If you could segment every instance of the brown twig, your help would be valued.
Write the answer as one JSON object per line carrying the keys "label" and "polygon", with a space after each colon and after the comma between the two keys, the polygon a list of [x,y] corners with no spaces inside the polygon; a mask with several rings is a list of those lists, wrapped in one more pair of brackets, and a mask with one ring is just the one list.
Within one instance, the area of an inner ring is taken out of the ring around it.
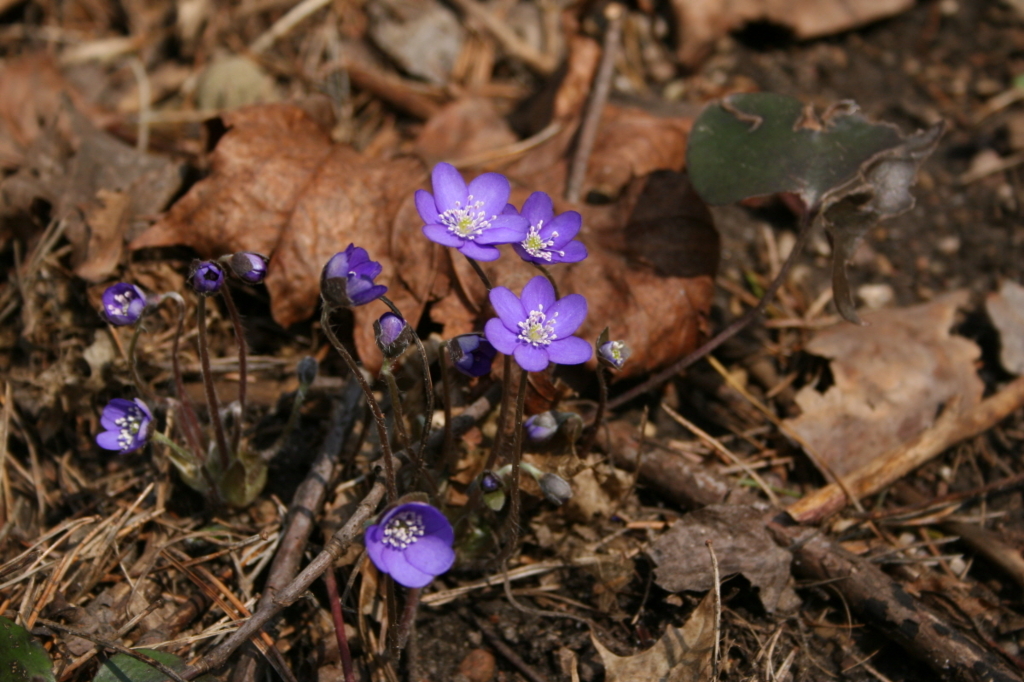
{"label": "brown twig", "polygon": [[452,0],[456,5],[468,15],[481,23],[501,44],[504,49],[512,56],[521,60],[527,67],[541,75],[550,75],[558,66],[558,61],[556,57],[538,51],[520,37],[503,21],[496,16],[483,5],[473,0]]}
{"label": "brown twig", "polygon": [[624,10],[622,6],[616,3],[611,3],[605,9],[605,16],[608,22],[604,37],[602,54],[584,117],[581,123],[577,139],[575,152],[570,166],[565,193],[566,200],[573,203],[579,202],[589,160],[604,108],[610,93],[616,59],[621,39]]}
{"label": "brown twig", "polygon": [[346,634],[343,613],[343,609],[340,599],[335,573],[333,567],[324,573],[324,577],[327,588],[329,601],[344,674],[345,682],[355,682],[352,659]]}

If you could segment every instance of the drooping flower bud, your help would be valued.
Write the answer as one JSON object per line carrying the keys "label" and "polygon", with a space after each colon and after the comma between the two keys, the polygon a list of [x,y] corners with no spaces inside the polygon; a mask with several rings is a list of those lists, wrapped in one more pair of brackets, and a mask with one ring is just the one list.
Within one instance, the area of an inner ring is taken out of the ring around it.
{"label": "drooping flower bud", "polygon": [[305,356],[298,363],[296,369],[296,374],[301,386],[308,386],[312,384],[316,377],[318,372],[318,362],[316,358],[311,356]]}
{"label": "drooping flower bud", "polygon": [[559,423],[554,412],[550,410],[530,417],[523,424],[527,438],[534,443],[542,443],[552,438],[558,431]]}
{"label": "drooping flower bud", "polygon": [[456,370],[470,377],[480,377],[489,374],[497,351],[491,343],[478,334],[465,334],[453,338],[448,344],[451,361]]}
{"label": "drooping flower bud", "polygon": [[218,292],[224,283],[225,273],[222,267],[213,261],[202,261],[196,260],[192,263],[189,276],[187,280],[188,284],[195,293],[202,296],[209,296]]}
{"label": "drooping flower bud", "polygon": [[391,312],[387,312],[374,322],[374,327],[376,342],[379,348],[386,358],[391,359],[397,358],[405,351],[412,339],[412,330],[403,318]]}
{"label": "drooping flower bud", "polygon": [[124,326],[137,323],[142,316],[147,304],[147,298],[144,292],[136,285],[124,282],[120,282],[112,285],[105,290],[101,296],[102,306],[102,314],[109,323],[115,326]]}
{"label": "drooping flower bud", "polygon": [[555,474],[551,473],[545,473],[538,481],[540,489],[546,499],[554,504],[559,506],[570,500],[573,494],[571,486],[566,480]]}
{"label": "drooping flower bud", "polygon": [[374,279],[382,270],[380,263],[370,259],[366,250],[351,243],[345,250],[334,255],[325,265],[321,275],[321,294],[326,303],[339,307],[352,307],[364,305],[379,298],[387,292],[387,287],[375,284]]}
{"label": "drooping flower bud", "polygon": [[233,274],[240,279],[249,284],[258,284],[262,282],[266,276],[268,267],[268,259],[263,255],[252,252],[237,252],[228,260],[228,264]]}

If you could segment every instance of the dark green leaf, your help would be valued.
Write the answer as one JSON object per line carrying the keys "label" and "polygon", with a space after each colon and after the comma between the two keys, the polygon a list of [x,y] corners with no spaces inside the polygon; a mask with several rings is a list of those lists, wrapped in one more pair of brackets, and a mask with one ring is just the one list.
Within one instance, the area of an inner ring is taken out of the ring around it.
{"label": "dark green leaf", "polygon": [[7,619],[0,616],[0,678],[6,682],[54,682],[55,678],[52,671],[52,663],[47,653],[26,629]]}
{"label": "dark green leaf", "polygon": [[[170,679],[157,669],[139,660],[124,654],[117,654],[102,663],[92,682],[166,682]],[[139,652],[161,663],[176,672],[182,671],[186,666],[184,661],[179,657],[169,653],[148,649],[138,649]],[[207,675],[199,678],[199,682],[217,682],[213,677]]]}

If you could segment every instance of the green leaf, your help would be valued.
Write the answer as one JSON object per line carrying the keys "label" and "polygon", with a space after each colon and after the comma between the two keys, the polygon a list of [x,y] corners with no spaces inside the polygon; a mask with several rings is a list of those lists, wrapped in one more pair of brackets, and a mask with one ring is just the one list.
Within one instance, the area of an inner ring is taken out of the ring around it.
{"label": "green leaf", "polygon": [[[125,654],[117,654],[103,662],[92,682],[168,682],[169,678],[163,673],[146,663]],[[169,653],[148,649],[139,649],[138,652],[146,655],[178,673],[186,668],[184,660],[177,656]],[[217,682],[212,676],[206,675],[200,678],[198,682]]]}
{"label": "green leaf", "polygon": [[55,678],[52,669],[52,663],[46,651],[32,636],[26,629],[6,618],[0,616],[0,678],[8,682],[54,682]]}
{"label": "green leaf", "polygon": [[706,108],[694,123],[687,152],[687,164],[694,187],[708,204],[725,204],[756,196],[785,192],[799,195],[809,216],[822,219],[833,242],[833,294],[839,312],[848,320],[859,324],[845,267],[866,231],[880,220],[896,216],[912,208],[915,200],[909,191],[922,161],[934,151],[945,125],[941,123],[907,137],[891,124],[869,122],[859,113],[855,102],[842,102],[826,110],[820,119],[811,107],[789,97],[768,93],[736,94]]}

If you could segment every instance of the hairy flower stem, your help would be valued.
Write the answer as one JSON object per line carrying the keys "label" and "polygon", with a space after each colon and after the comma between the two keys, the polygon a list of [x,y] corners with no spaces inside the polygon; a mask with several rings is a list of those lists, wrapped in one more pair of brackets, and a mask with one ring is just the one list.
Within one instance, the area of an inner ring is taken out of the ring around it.
{"label": "hairy flower stem", "polygon": [[[449,364],[449,345],[447,341],[441,343],[439,358],[444,398],[443,402],[444,418],[444,437],[441,458],[440,467],[445,474],[454,470],[457,463],[457,458],[454,451],[452,424],[452,404],[453,398]],[[428,419],[431,417],[428,412]]]}
{"label": "hairy flower stem", "polygon": [[398,648],[400,650],[405,648],[415,619],[415,615],[419,605],[421,588],[408,588],[406,592],[406,597],[401,620],[398,624],[396,635]]}
{"label": "hairy flower stem", "polygon": [[560,298],[559,293],[558,286],[550,271],[545,266],[538,263],[530,262],[551,284],[554,290],[556,299]]}
{"label": "hairy flower stem", "polygon": [[231,457],[220,413],[220,405],[213,379],[209,354],[206,320],[206,297],[200,296],[197,303],[197,317],[198,343],[203,382],[205,390],[210,420],[214,428],[217,448],[220,461],[221,472],[226,473],[230,467]]}
{"label": "hairy flower stem", "polygon": [[503,363],[502,394],[498,420],[498,431],[492,448],[485,465],[485,470],[493,470],[501,454],[507,439],[510,435],[508,431],[508,414],[510,406],[510,398],[512,394],[512,356],[505,355]]}
{"label": "hairy flower stem", "polygon": [[352,658],[346,635],[342,608],[334,568],[333,566],[324,573],[324,578],[328,594],[328,599],[330,606],[343,669],[345,682],[355,682]]}
{"label": "hairy flower stem", "polygon": [[597,411],[593,422],[589,431],[580,446],[577,457],[584,458],[588,455],[596,440],[597,436],[601,429],[604,420],[608,402],[608,387],[606,374],[607,370],[599,364],[597,370],[597,375],[599,387],[599,399]]}
{"label": "hairy flower stem", "polygon": [[247,345],[244,330],[239,313],[231,295],[229,286],[225,283],[220,289],[232,322],[238,350],[239,378],[238,398],[240,409],[240,418],[235,421],[232,436],[232,451],[237,452],[240,439],[242,421],[244,420],[246,408],[247,374]]}
{"label": "hairy flower stem", "polygon": [[373,394],[372,390],[354,359],[336,336],[331,326],[330,319],[332,309],[325,301],[322,309],[321,326],[328,339],[342,357],[359,383],[375,421],[382,452],[384,463],[385,482],[388,504],[393,503],[397,497],[397,490],[392,452],[384,416],[379,404]]}
{"label": "hairy flower stem", "polygon": [[309,388],[309,384],[300,383],[295,395],[290,414],[287,422],[282,432],[275,442],[272,451],[277,452],[286,444],[298,424],[301,413],[301,408],[306,398]]}
{"label": "hairy flower stem", "polygon": [[809,240],[814,216],[806,210],[801,217],[798,237],[789,255],[775,278],[770,284],[757,304],[700,347],[682,358],[671,366],[651,377],[642,383],[610,400],[608,404],[608,409],[613,409],[659,386],[716,349],[741,331],[762,313],[786,279],[791,268]]}
{"label": "hairy flower stem", "polygon": [[181,337],[183,332],[186,312],[186,306],[184,298],[176,292],[162,294],[160,301],[171,300],[177,304],[178,310],[178,317],[177,326],[173,337],[171,356],[172,370],[176,393],[180,402],[182,415],[181,426],[185,439],[197,459],[205,466],[206,452],[202,444],[202,433],[196,413],[191,400],[185,392],[179,354]]}
{"label": "hairy flower stem", "polygon": [[493,287],[489,279],[482,269],[478,262],[474,259],[467,256],[465,256],[489,292]]}
{"label": "hairy flower stem", "polygon": [[[430,374],[430,365],[425,348],[417,333],[412,333],[413,339],[420,356],[422,367],[426,405],[425,406],[425,421],[421,434],[419,447],[413,456],[418,470],[422,470],[426,444],[430,434],[432,422],[432,417],[434,406],[434,389]],[[385,296],[381,296],[381,300],[397,315],[404,320],[404,317],[392,301]]]}
{"label": "hairy flower stem", "polygon": [[527,370],[521,370],[519,378],[511,455],[511,467],[509,485],[509,498],[511,502],[507,522],[509,537],[508,542],[498,559],[499,565],[507,560],[515,550],[519,537],[520,496],[519,483],[523,427],[522,425],[528,379],[528,374]]}
{"label": "hairy flower stem", "polygon": [[151,394],[148,387],[144,385],[138,372],[137,353],[136,355],[138,341],[143,329],[142,322],[145,318],[143,317],[135,324],[133,333],[126,352],[131,376],[134,383],[138,391],[148,398]]}

